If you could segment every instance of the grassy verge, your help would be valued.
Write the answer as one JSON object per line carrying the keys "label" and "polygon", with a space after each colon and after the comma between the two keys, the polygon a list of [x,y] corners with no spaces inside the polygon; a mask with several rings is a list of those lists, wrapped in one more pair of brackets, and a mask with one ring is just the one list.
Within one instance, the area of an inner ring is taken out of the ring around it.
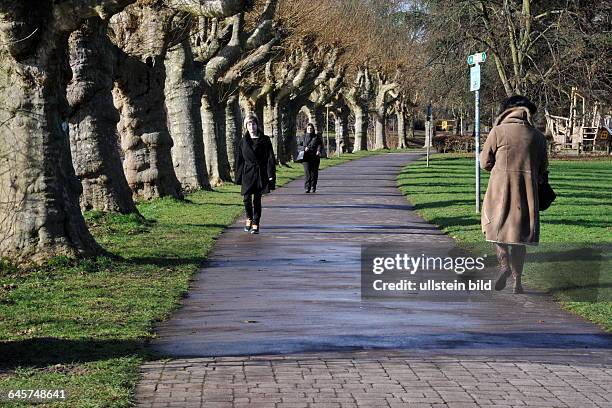
{"label": "grassy verge", "polygon": [[[567,259],[552,259],[550,252],[555,248],[564,247],[583,248],[591,244],[612,243],[612,159],[586,161],[566,160],[552,160],[550,164],[550,182],[559,197],[548,210],[541,213],[541,248],[531,248],[529,252],[541,252],[534,256],[537,262],[527,263],[525,271],[525,283],[538,289],[553,293],[565,308],[599,324],[607,330],[612,332],[612,304],[611,300],[612,274],[610,267],[610,253],[603,254],[603,259],[583,265],[569,265]],[[474,160],[471,156],[446,154],[434,156],[428,169],[423,161],[417,161],[404,168],[398,178],[398,185],[422,217],[438,226],[461,243],[482,243],[484,239],[480,227],[480,216],[475,213]],[[563,276],[563,270],[580,270],[584,276]],[[488,180],[488,172],[482,172],[484,193]],[[568,254],[567,249],[560,254]]]}
{"label": "grassy verge", "polygon": [[[45,404],[49,406],[65,405],[72,407],[122,407],[131,405],[133,390],[138,378],[138,366],[149,357],[145,345],[152,336],[153,324],[168,317],[178,305],[198,267],[205,259],[220,232],[242,214],[242,202],[238,186],[227,185],[211,191],[200,191],[189,195],[185,201],[160,199],[138,205],[144,220],[132,215],[108,215],[92,212],[84,214],[96,239],[109,251],[120,256],[122,260],[103,258],[76,261],[59,257],[38,268],[20,270],[0,262],[0,390],[21,389],[67,389],[69,399],[66,403]],[[279,168],[277,184],[281,186],[303,174],[302,165]],[[358,152],[322,161],[321,169],[354,159],[382,152]]]}

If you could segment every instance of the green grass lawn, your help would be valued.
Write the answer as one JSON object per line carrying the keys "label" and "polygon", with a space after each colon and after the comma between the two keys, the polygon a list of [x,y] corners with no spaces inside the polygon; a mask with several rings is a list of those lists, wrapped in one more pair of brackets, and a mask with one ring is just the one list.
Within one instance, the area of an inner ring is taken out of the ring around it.
{"label": "green grass lawn", "polygon": [[[589,319],[612,332],[612,276],[610,252],[603,253],[599,259],[582,264],[566,259],[554,259],[552,252],[564,248],[560,254],[568,254],[567,250],[583,248],[591,244],[612,243],[612,160],[607,159],[580,161],[572,160],[551,160],[550,165],[550,182],[558,196],[552,207],[541,213],[541,246],[528,250],[537,262],[527,263],[524,274],[526,285],[554,294],[564,307]],[[475,213],[475,161],[472,156],[446,154],[433,156],[428,169],[422,160],[405,167],[398,177],[398,185],[421,216],[435,224],[463,244],[469,245],[485,242],[480,227],[480,215]],[[489,173],[482,171],[482,195],[486,190]],[[590,271],[580,275],[566,271]]]}
{"label": "green grass lawn", "polygon": [[[227,185],[211,191],[201,191],[188,195],[185,201],[161,199],[137,205],[145,220],[133,215],[107,215],[91,212],[84,214],[96,239],[106,249],[122,258],[118,260],[102,257],[77,261],[58,257],[40,267],[21,271],[0,261],[0,390],[19,389],[66,389],[69,397],[68,407],[130,407],[140,364],[149,357],[145,344],[153,335],[153,324],[168,317],[178,305],[198,267],[205,259],[220,232],[243,213],[239,186]],[[279,186],[304,174],[302,165],[279,168],[277,182]],[[385,151],[355,153],[321,161],[321,169],[355,159]],[[64,405],[57,402],[48,406]]]}

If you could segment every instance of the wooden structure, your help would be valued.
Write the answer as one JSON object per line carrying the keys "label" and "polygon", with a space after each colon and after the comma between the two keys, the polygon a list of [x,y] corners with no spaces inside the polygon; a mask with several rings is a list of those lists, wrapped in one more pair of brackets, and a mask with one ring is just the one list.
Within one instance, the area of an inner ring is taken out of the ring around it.
{"label": "wooden structure", "polygon": [[568,117],[551,115],[547,110],[545,113],[547,125],[547,130],[553,137],[556,149],[571,149],[579,151],[594,151],[598,145],[606,145],[606,148],[609,152],[609,145],[610,141],[609,130],[600,132],[602,126],[600,126],[602,121],[599,102],[594,103],[592,110],[587,110],[586,101],[585,97],[578,93],[577,88],[572,87],[570,99],[570,109]]}
{"label": "wooden structure", "polygon": [[451,133],[455,131],[456,127],[456,123],[457,121],[453,119],[440,119],[435,121],[435,130],[438,131],[445,132],[449,132]]}

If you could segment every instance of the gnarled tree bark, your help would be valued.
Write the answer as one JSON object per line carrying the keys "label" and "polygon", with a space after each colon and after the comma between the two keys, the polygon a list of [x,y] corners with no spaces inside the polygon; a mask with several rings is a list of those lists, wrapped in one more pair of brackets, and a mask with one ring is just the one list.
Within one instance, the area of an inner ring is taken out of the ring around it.
{"label": "gnarled tree bark", "polygon": [[414,120],[412,110],[414,102],[410,100],[406,91],[400,92],[400,94],[394,105],[394,109],[397,120],[398,128],[398,148],[408,148],[408,142],[407,138],[414,138]]}
{"label": "gnarled tree bark", "polygon": [[183,197],[180,183],[177,179],[172,161],[171,149],[173,144],[167,125],[164,88],[166,79],[164,59],[170,33],[170,23],[174,12],[163,6],[152,6],[136,3],[111,19],[111,25],[115,34],[114,40],[120,49],[118,64],[118,78],[114,93],[115,103],[121,115],[118,128],[124,153],[124,169],[127,181],[135,196],[146,200],[164,196]]}
{"label": "gnarled tree bark", "polygon": [[201,101],[201,81],[195,66],[189,40],[186,38],[174,46],[170,47],[166,55],[165,64],[166,69],[165,100],[168,119],[168,128],[173,141],[172,151],[172,159],[176,175],[184,191],[188,192],[200,189],[211,189],[206,169],[202,128],[202,120],[200,115]]}
{"label": "gnarled tree bark", "polygon": [[368,67],[366,67],[359,69],[354,83],[349,90],[345,92],[346,100],[352,111],[355,118],[355,123],[354,127],[355,133],[353,151],[367,150],[367,134],[369,123],[369,107],[370,101],[373,97],[372,80]]}
{"label": "gnarled tree bark", "polygon": [[69,117],[70,131],[70,142],[73,165],[77,176],[81,182],[83,191],[80,197],[80,205],[83,210],[94,210],[126,213],[137,212],[132,196],[125,177],[119,152],[120,148],[117,133],[118,114],[112,100],[113,76],[115,59],[113,47],[107,36],[107,23],[99,18],[91,18],[69,36],[70,63],[72,70],[72,80],[68,83],[67,96],[71,109]]}
{"label": "gnarled tree bark", "polygon": [[346,103],[342,95],[340,95],[336,98],[335,105],[335,122],[336,144],[338,150],[342,153],[351,152],[352,150],[352,146],[350,146],[350,140],[349,123],[350,109]]}
{"label": "gnarled tree bark", "polygon": [[80,26],[85,19],[97,16],[107,18],[127,5],[130,1],[65,1],[58,4],[31,0],[15,2],[3,0],[0,4],[0,231],[0,256],[19,262],[39,262],[56,255],[90,255],[104,252],[88,231],[79,207],[78,197],[81,191],[81,185],[74,172],[71,161],[66,119],[67,105],[65,90],[69,74],[68,57],[68,34]]}
{"label": "gnarled tree bark", "polygon": [[212,186],[232,181],[233,152],[237,137],[236,132],[243,127],[236,124],[242,122],[237,107],[239,83],[248,72],[266,63],[271,55],[271,49],[280,39],[280,32],[274,27],[273,19],[277,6],[278,0],[267,0],[257,25],[250,33],[244,30],[244,13],[239,13],[231,17],[224,29],[219,29],[219,22],[214,19],[209,26],[206,41],[200,41],[198,60],[203,64],[202,70],[204,81],[202,104],[202,117],[205,117],[203,129],[208,171]]}
{"label": "gnarled tree bark", "polygon": [[226,135],[227,151],[227,155],[229,162],[231,174],[234,175],[236,168],[235,169],[236,151],[242,135],[241,113],[239,103],[239,95],[232,95],[227,100],[225,113],[226,121],[225,129]]}
{"label": "gnarled tree bark", "polygon": [[376,76],[375,87],[375,94],[374,107],[373,111],[375,115],[376,124],[375,131],[375,138],[374,149],[387,149],[388,145],[386,135],[386,126],[387,112],[389,104],[393,103],[397,97],[397,95],[390,94],[398,85],[394,83],[389,83],[384,76],[384,75],[379,72]]}

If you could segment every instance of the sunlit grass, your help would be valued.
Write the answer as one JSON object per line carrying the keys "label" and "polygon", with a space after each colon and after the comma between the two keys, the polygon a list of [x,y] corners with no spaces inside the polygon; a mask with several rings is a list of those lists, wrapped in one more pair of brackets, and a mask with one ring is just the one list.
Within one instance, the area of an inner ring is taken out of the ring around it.
{"label": "sunlit grass", "polygon": [[[550,164],[550,182],[557,194],[557,199],[549,209],[541,213],[541,244],[539,248],[530,248],[529,253],[547,252],[556,251],[566,255],[568,251],[603,244],[612,244],[612,159],[584,161],[573,161],[552,160]],[[462,243],[481,243],[485,240],[480,227],[480,215],[475,212],[475,160],[471,155],[435,155],[427,168],[423,160],[415,162],[404,168],[398,178],[399,187],[422,217],[438,226]],[[609,252],[601,252],[602,259],[581,263],[577,260],[560,262],[549,258],[543,263],[527,263],[525,271],[525,283],[535,288],[554,293],[566,308],[600,324],[608,330],[612,330],[612,265]],[[486,191],[489,173],[482,171],[482,194]]]}
{"label": "sunlit grass", "polygon": [[[68,391],[70,407],[122,407],[131,405],[140,363],[149,357],[145,344],[153,335],[152,329],[155,322],[167,318],[187,292],[189,282],[214,245],[216,237],[243,212],[239,186],[229,184],[210,191],[199,191],[187,196],[185,201],[165,198],[139,204],[138,209],[142,216],[87,212],[85,217],[97,241],[119,259],[101,257],[76,261],[62,257],[55,258],[43,266],[26,270],[20,270],[6,263],[0,263],[0,390],[45,388],[50,389],[62,388]],[[277,185],[281,185],[304,174],[300,163],[278,168]],[[323,168],[385,151],[355,153],[322,161]]]}

